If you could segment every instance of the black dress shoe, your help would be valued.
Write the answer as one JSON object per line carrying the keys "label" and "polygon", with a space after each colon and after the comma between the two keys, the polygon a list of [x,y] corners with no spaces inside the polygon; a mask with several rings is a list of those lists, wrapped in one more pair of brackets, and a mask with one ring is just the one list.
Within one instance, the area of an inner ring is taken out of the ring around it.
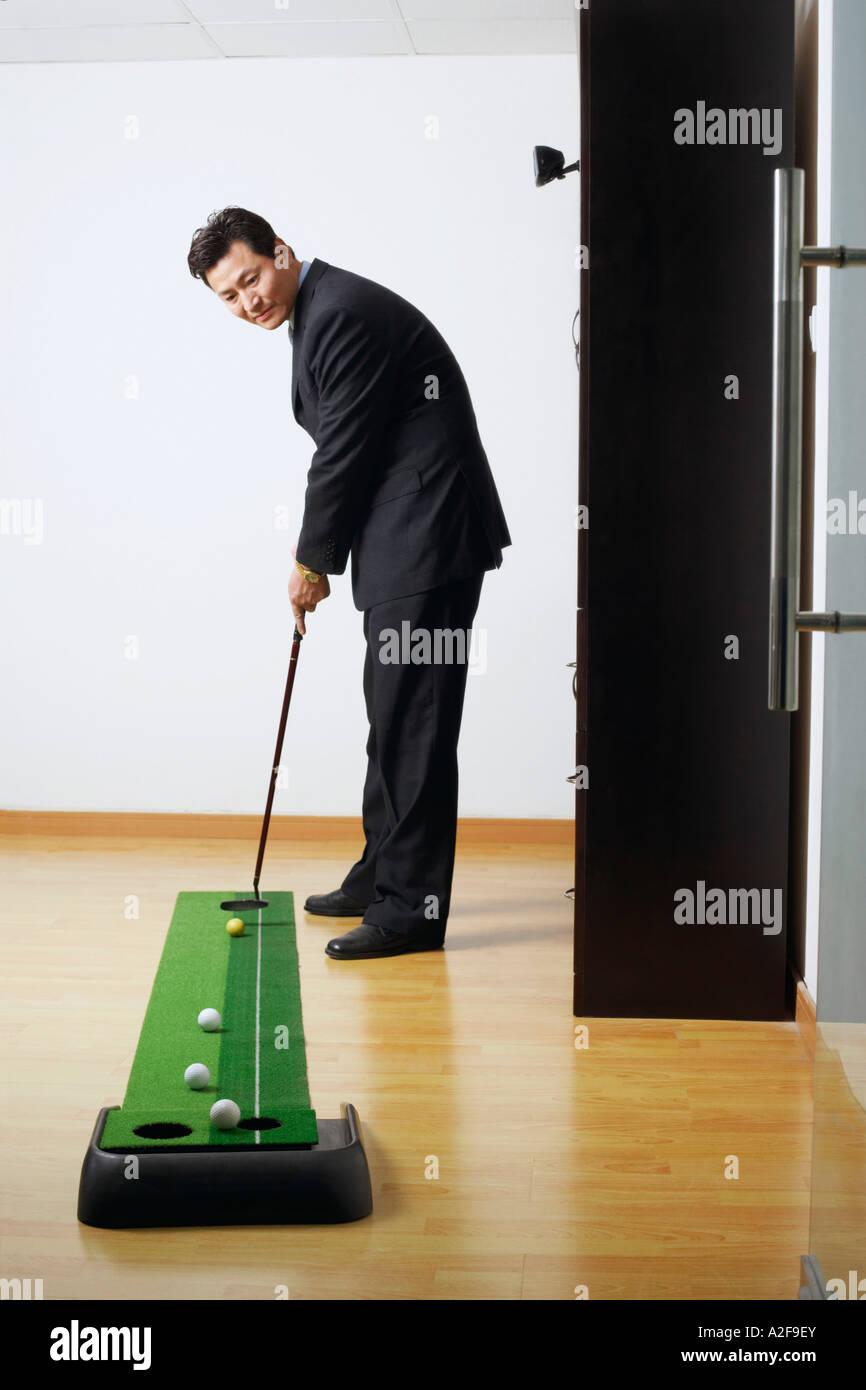
{"label": "black dress shoe", "polygon": [[333,917],[346,916],[358,916],[362,917],[369,903],[359,903],[344,893],[341,888],[328,893],[319,895],[311,895],[304,904],[304,911],[314,914]]}
{"label": "black dress shoe", "polygon": [[365,959],[441,949],[444,940],[421,937],[416,933],[405,935],[372,924],[362,923],[359,927],[352,929],[343,935],[328,942],[325,949],[327,955],[336,959]]}

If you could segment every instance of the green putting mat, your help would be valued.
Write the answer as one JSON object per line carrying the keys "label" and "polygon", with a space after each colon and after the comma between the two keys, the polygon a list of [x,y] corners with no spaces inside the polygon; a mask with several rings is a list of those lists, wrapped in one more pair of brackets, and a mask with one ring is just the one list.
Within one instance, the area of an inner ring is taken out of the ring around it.
{"label": "green putting mat", "polygon": [[[244,936],[232,938],[225,927],[232,914],[221,909],[220,902],[241,895],[235,890],[218,893],[179,892],[152,990],[122,1107],[108,1114],[100,1145],[104,1149],[199,1147],[318,1143],[318,1130],[308,1091],[292,893],[267,893],[268,908],[238,913],[247,926]],[[242,1124],[253,1119],[279,1121],[278,1126],[220,1131],[210,1124],[209,1109],[218,1098],[230,1098],[240,1106]],[[184,1071],[194,1061],[207,1065],[211,1081],[205,1090],[191,1091],[184,1081]],[[197,1023],[198,1014],[205,1008],[217,1008],[223,1023],[218,1032],[206,1033]],[[143,1134],[135,1132],[145,1126],[181,1126],[190,1133]]]}

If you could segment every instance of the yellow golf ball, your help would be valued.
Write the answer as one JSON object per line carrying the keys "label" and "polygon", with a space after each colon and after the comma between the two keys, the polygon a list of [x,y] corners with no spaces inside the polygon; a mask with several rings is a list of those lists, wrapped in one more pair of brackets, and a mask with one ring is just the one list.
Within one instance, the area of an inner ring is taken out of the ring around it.
{"label": "yellow golf ball", "polygon": [[237,937],[243,935],[245,930],[245,925],[242,919],[234,917],[230,919],[226,924],[226,930],[232,936]]}

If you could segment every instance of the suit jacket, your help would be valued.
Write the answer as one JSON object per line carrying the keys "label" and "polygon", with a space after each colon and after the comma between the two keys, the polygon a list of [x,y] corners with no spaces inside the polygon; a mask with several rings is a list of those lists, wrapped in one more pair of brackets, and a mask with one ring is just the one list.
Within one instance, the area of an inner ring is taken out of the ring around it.
{"label": "suit jacket", "polygon": [[354,604],[360,611],[380,602],[429,589],[501,565],[503,549],[511,540],[464,377],[450,349],[432,323],[408,301],[378,283],[314,258],[298,293],[294,308],[292,407],[295,418],[317,445],[308,474],[303,521],[295,553],[305,566],[329,574],[343,574],[350,554]]}

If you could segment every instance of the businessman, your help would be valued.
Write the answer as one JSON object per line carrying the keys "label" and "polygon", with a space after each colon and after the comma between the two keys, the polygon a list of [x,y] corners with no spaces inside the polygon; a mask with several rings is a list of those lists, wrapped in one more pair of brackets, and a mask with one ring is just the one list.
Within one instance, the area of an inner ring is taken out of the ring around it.
{"label": "businessman", "polygon": [[364,851],[336,890],[307,898],[305,911],[331,917],[362,917],[361,924],[328,942],[325,953],[337,960],[356,960],[438,949],[443,946],[450,906],[455,849],[458,790],[457,749],[466,683],[470,633],[485,571],[499,567],[511,539],[461,369],[440,333],[420,311],[388,288],[322,260],[301,261],[263,217],[234,206],[213,214],[194,235],[187,262],[192,275],[202,279],[236,317],[270,333],[287,324],[292,346],[292,410],[315,444],[288,592],[298,630],[330,593],[329,576],[343,573],[351,556],[352,600],[362,614],[366,648],[363,684],[369,729],[363,805]]}

